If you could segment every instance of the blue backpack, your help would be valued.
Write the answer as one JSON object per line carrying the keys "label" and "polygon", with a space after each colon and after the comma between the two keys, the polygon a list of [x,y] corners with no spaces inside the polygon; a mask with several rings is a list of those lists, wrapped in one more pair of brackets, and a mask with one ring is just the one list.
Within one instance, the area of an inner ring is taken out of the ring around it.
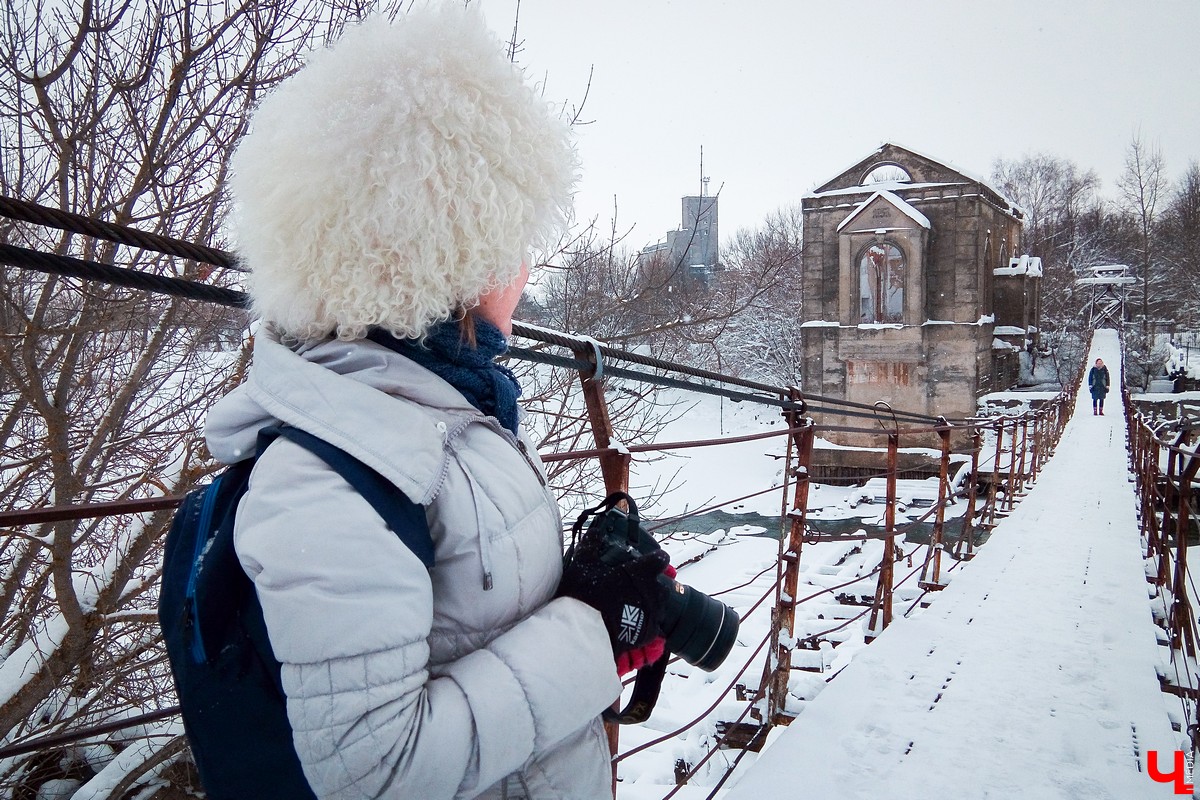
{"label": "blue backpack", "polygon": [[210,800],[315,800],[294,749],[281,681],[281,667],[273,652],[253,583],[243,570],[234,549],[233,534],[236,509],[247,488],[254,462],[277,437],[288,439],[320,457],[364,498],[429,569],[433,566],[433,548],[423,507],[413,502],[377,472],[341,450],[299,429],[283,426],[261,430],[254,458],[231,465],[210,483],[189,493],[178,509],[166,538],[159,604],[159,618],[179,699],[184,725],[203,787]]}

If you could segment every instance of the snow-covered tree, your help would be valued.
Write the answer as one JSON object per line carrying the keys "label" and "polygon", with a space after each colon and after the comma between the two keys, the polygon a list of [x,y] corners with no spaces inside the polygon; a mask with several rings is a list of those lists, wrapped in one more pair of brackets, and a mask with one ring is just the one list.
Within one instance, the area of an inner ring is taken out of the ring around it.
{"label": "snow-covered tree", "polygon": [[[262,94],[300,65],[300,55],[366,11],[366,2],[144,2],[123,0],[39,1],[8,5],[0,22],[0,193],[155,233],[220,246],[225,201],[221,188],[229,152],[244,130],[248,110]],[[242,365],[243,316],[232,311],[59,277],[48,277],[7,268],[0,272],[0,510],[76,505],[178,493],[211,467],[196,430],[211,399],[227,390]],[[172,702],[153,613],[159,540],[171,511],[59,521],[0,532],[0,744],[147,711]],[[118,797],[162,772],[186,784],[181,727],[171,720],[81,748],[67,747],[0,761],[0,796],[32,797],[49,781],[86,784],[75,796]],[[10,244],[173,276],[228,282],[231,278],[200,264],[7,220],[0,225],[0,240]],[[156,796],[171,797],[170,779]]]}
{"label": "snow-covered tree", "polygon": [[1174,304],[1171,282],[1165,268],[1159,236],[1160,219],[1169,186],[1164,160],[1158,147],[1144,141],[1140,135],[1135,135],[1127,148],[1124,171],[1118,179],[1118,207],[1122,215],[1124,262],[1134,266],[1139,281],[1131,298],[1131,306],[1139,320],[1136,328],[1127,329],[1124,339],[1125,379],[1129,385],[1147,387],[1150,379],[1159,373],[1166,358],[1166,352],[1157,346],[1156,335],[1159,321],[1164,319]]}
{"label": "snow-covered tree", "polygon": [[1168,188],[1164,159],[1159,148],[1144,141],[1140,135],[1136,135],[1127,147],[1124,171],[1117,182],[1120,207],[1132,222],[1135,230],[1134,247],[1135,263],[1140,279],[1140,309],[1142,332],[1148,333],[1152,323],[1152,316],[1160,311],[1166,284],[1160,260],[1156,229]]}
{"label": "snow-covered tree", "polygon": [[1096,174],[1060,157],[1042,153],[1011,161],[998,160],[994,165],[992,177],[997,186],[1026,212],[1021,251],[1040,258],[1043,266],[1042,295],[1042,325],[1050,331],[1061,331],[1076,325],[1087,299],[1073,290],[1079,269],[1107,262],[1109,227],[1097,191],[1099,184]]}
{"label": "snow-covered tree", "polygon": [[801,265],[803,222],[800,206],[790,206],[770,213],[757,228],[740,230],[726,247],[723,256],[733,274],[771,274],[771,284],[725,326],[716,344],[722,359],[721,367],[742,377],[788,386],[799,386],[803,356],[800,333],[802,296]]}
{"label": "snow-covered tree", "polygon": [[1176,305],[1177,320],[1193,331],[1200,327],[1200,163],[1192,162],[1177,183],[1162,216],[1160,231],[1162,243],[1162,256],[1171,296]]}

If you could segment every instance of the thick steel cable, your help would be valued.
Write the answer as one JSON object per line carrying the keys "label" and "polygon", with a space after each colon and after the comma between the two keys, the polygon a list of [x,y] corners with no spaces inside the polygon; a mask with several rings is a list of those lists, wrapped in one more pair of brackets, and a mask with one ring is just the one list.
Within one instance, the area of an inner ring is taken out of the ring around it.
{"label": "thick steel cable", "polygon": [[234,254],[217,249],[112,223],[108,223],[85,216],[5,196],[0,196],[0,216],[85,235],[104,240],[185,258],[223,268],[244,271]]}
{"label": "thick steel cable", "polygon": [[7,244],[0,244],[0,263],[25,269],[93,281],[242,309],[249,306],[249,296],[242,292],[183,279],[156,275],[142,271],[114,266],[67,256],[51,254]]}
{"label": "thick steel cable", "polygon": [[[104,222],[81,215],[0,195],[0,215],[27,222],[194,260],[229,269],[244,270],[233,253],[143,231],[127,226]],[[514,321],[513,333],[521,337],[561,346],[575,352],[586,351],[594,347],[605,357],[658,369],[662,369],[785,397],[790,389],[687,366],[609,346],[588,338],[574,337],[564,333]],[[872,406],[849,401],[813,396],[812,400],[835,403],[844,407],[871,410]],[[936,417],[912,412],[896,412],[915,420],[936,422]],[[147,285],[110,281],[135,288],[154,288]],[[192,295],[178,295],[199,299],[208,299]],[[244,307],[244,301],[237,306]]]}
{"label": "thick steel cable", "polygon": [[[747,401],[803,413],[822,412],[851,417],[876,420],[876,413],[813,405],[810,401],[815,398],[807,396],[801,402],[731,390],[664,376],[658,376],[607,365],[603,368],[605,375],[625,378],[636,381],[705,394],[725,397],[736,402]],[[508,353],[520,360],[560,367],[586,372],[592,368],[591,362],[581,359],[547,353],[541,351],[509,346]],[[843,430],[867,433],[878,433],[878,429],[817,426],[823,430]],[[915,420],[923,422],[932,421],[937,419],[898,411],[897,416],[910,416]],[[689,374],[689,368],[676,364],[678,372]],[[823,399],[828,402],[842,407],[843,401]],[[852,408],[862,407],[862,404],[845,402]],[[934,430],[938,428],[922,428],[917,431]]]}
{"label": "thick steel cable", "polygon": [[520,337],[558,346],[577,352],[588,352],[595,346],[602,356],[653,368],[662,369],[757,390],[765,393],[787,395],[788,389],[684,365],[609,346],[588,337],[573,336],[565,333],[522,322],[513,321],[513,333]]}
{"label": "thick steel cable", "polygon": [[[194,281],[157,275],[137,270],[117,267],[67,256],[50,254],[11,245],[0,244],[0,262],[16,267],[143,290],[240,309],[250,306],[249,295],[240,291],[212,286]],[[636,381],[728,398],[735,401],[748,401],[796,411],[805,411],[805,405],[794,401],[720,388],[663,376],[657,376],[617,367],[607,367],[608,374]],[[513,357],[523,360],[585,370],[590,368],[590,362],[580,359],[565,358],[522,348],[510,347],[509,352]],[[874,415],[843,410],[843,415],[869,417]],[[809,410],[832,411],[824,408],[808,406]],[[677,365],[679,371],[689,370],[684,365]]]}
{"label": "thick steel cable", "polygon": [[[607,365],[603,368],[605,375],[619,377],[646,383],[727,398],[736,401],[748,401],[800,412],[805,410],[805,404],[789,400],[716,387],[665,376],[659,376]],[[582,372],[588,372],[594,366],[585,359],[562,356],[525,348],[509,346],[508,354],[521,360],[566,368]],[[675,371],[687,374],[689,368],[678,364]]]}
{"label": "thick steel cable", "polygon": [[[191,259],[223,268],[242,270],[236,256],[229,252],[143,231],[0,195],[0,215],[19,220]],[[684,365],[612,347],[585,337],[579,337],[515,321],[512,329],[518,336],[561,346],[577,353],[594,348],[603,356],[654,368],[667,370],[786,397],[790,388],[770,385]],[[109,275],[108,282],[241,308],[248,306],[245,295],[188,281],[173,285],[177,291],[154,288],[131,276],[134,270],[120,270],[125,274]],[[875,407],[871,405],[810,394],[806,399],[835,406],[842,409],[861,409],[872,414],[853,414],[843,411],[846,416],[875,417]],[[940,418],[920,413],[893,409],[892,413],[909,421],[937,422]],[[970,423],[970,418],[954,418],[954,423]],[[751,399],[762,402],[756,395],[742,398],[725,395],[735,399]],[[812,407],[816,410],[839,413],[826,407]],[[56,272],[88,278],[87,274]],[[206,290],[216,290],[216,295],[208,295]]]}
{"label": "thick steel cable", "polygon": [[[683,365],[608,346],[588,337],[576,337],[564,333],[522,323],[514,322],[513,333],[521,337],[558,345],[576,352],[586,352],[595,347],[604,356],[653,368],[657,368],[753,389],[767,393],[787,396],[791,389],[734,377],[702,369]],[[835,403],[840,406],[875,411],[873,405],[813,395],[804,394],[805,402],[815,401]],[[935,416],[900,410],[895,413],[917,421],[935,422],[939,419]]]}

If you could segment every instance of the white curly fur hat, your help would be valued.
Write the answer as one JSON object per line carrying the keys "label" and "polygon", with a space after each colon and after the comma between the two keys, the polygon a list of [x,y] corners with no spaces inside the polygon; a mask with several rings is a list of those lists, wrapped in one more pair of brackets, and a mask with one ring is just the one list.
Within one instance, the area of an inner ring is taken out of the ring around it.
{"label": "white curly fur hat", "polygon": [[361,338],[374,325],[401,338],[422,336],[431,325],[473,305],[484,292],[513,282],[530,248],[550,245],[564,228],[578,168],[570,128],[525,82],[475,9],[448,2],[421,8],[392,23],[377,17],[347,31],[333,47],[314,54],[307,65],[270,95],[254,114],[252,128],[233,156],[230,184],[234,202],[234,228],[241,256],[250,269],[248,284],[256,312],[288,339],[305,341],[334,334],[343,339]]}

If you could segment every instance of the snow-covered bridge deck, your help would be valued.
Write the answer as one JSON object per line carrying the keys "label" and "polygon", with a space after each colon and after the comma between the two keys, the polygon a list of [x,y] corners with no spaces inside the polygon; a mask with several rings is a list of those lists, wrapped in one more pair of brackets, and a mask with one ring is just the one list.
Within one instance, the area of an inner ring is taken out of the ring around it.
{"label": "snow-covered bridge deck", "polygon": [[[1147,772],[1149,751],[1158,751],[1160,768],[1170,770],[1180,735],[1173,732],[1154,668],[1159,656],[1139,538],[1134,488],[1128,477],[1125,424],[1118,394],[1111,394],[1107,416],[1093,416],[1085,385],[1059,446],[1031,492],[997,528],[972,561],[953,571],[951,583],[922,613],[891,626],[820,693],[727,793],[728,800],[761,800],[768,797],[859,798],[1115,798],[1173,797],[1173,785],[1152,781]],[[1119,376],[1120,348],[1114,331],[1099,331],[1088,362],[1100,356]]]}

